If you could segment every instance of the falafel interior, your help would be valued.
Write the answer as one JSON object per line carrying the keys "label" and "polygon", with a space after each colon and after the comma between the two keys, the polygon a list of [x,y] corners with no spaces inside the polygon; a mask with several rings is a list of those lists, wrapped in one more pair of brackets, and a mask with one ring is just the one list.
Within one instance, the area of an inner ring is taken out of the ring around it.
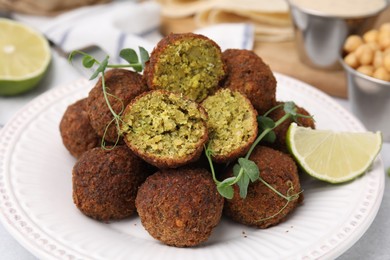
{"label": "falafel interior", "polygon": [[[257,113],[247,98],[238,91],[233,91],[229,89],[221,89],[212,96],[207,97],[202,103],[202,105],[208,114],[209,140],[209,146],[212,151],[214,157],[222,156],[226,157],[234,151],[241,148],[249,147],[253,142],[257,136],[258,127],[257,126]],[[245,149],[241,152],[246,153]],[[236,158],[228,158],[232,160]]]}
{"label": "falafel interior", "polygon": [[122,126],[122,131],[125,136],[126,142],[130,143],[141,152],[154,154],[154,156],[172,158],[183,158],[195,152],[199,147],[199,142],[207,133],[206,121],[207,116],[205,112],[200,110],[200,106],[194,102],[184,98],[180,95],[161,90],[155,90],[147,93],[139,97],[126,108],[122,118],[124,122]]}
{"label": "falafel interior", "polygon": [[221,78],[225,75],[225,71],[221,52],[218,46],[214,44],[211,40],[194,36],[190,37],[185,37],[166,46],[164,50],[157,55],[158,62],[154,64],[153,85],[170,91],[182,93],[189,98],[198,102],[202,101],[208,94],[216,89]]}

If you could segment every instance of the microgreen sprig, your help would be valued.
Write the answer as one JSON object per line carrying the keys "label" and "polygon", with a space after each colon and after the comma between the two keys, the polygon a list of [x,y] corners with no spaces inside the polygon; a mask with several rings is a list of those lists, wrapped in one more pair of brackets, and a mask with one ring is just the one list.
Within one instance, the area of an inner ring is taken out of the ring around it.
{"label": "microgreen sprig", "polygon": [[[110,89],[106,86],[105,77],[104,75],[107,68],[133,68],[137,72],[142,72],[145,66],[145,64],[149,59],[149,54],[143,47],[139,47],[139,57],[135,50],[128,48],[120,50],[119,56],[127,62],[127,64],[110,64],[108,54],[101,62],[89,54],[82,51],[77,50],[73,51],[69,54],[68,61],[72,62],[76,54],[77,55],[83,55],[82,63],[85,68],[91,68],[97,65],[97,67],[89,79],[92,80],[96,78],[100,75],[101,77],[102,90],[104,97],[106,103],[110,111],[114,118],[107,124],[102,137],[101,145],[103,149],[113,149],[118,143],[120,139],[120,129],[121,115],[125,108],[122,100],[116,96],[111,94],[107,91]],[[117,130],[117,138],[115,144],[110,148],[106,148],[105,138],[108,129],[114,122]],[[109,97],[113,98],[121,103],[121,108],[118,113],[114,110],[110,102]]]}
{"label": "microgreen sprig", "polygon": [[[287,200],[287,203],[298,198],[300,194],[289,194],[291,191],[284,195],[278,191],[264,180],[261,178],[259,169],[255,162],[251,161],[249,158],[253,151],[260,141],[264,140],[272,142],[275,140],[276,136],[273,130],[287,120],[290,119],[296,121],[299,117],[312,118],[311,116],[304,115],[297,113],[296,105],[292,102],[286,102],[272,108],[262,116],[258,116],[259,133],[260,133],[244,157],[238,159],[237,163],[233,167],[233,177],[230,177],[222,181],[217,181],[212,159],[213,150],[211,150],[209,144],[205,149],[205,154],[208,159],[214,181],[216,184],[218,192],[224,197],[228,199],[232,199],[234,195],[233,185],[235,184],[239,185],[240,197],[246,199],[248,187],[251,182],[260,181],[278,195]],[[271,112],[282,107],[284,108],[285,115],[275,122],[268,116]]]}
{"label": "microgreen sprig", "polygon": [[[286,201],[286,202],[279,210],[279,211],[270,216],[263,218],[257,220],[256,222],[261,222],[275,217],[281,213],[282,213],[285,208],[289,205],[289,203],[299,198],[299,196],[303,191],[293,194],[291,194],[294,190],[294,186],[292,182],[288,180],[287,185],[289,186],[289,190],[288,188],[286,195],[284,195],[277,191],[276,192],[279,196],[283,197]],[[260,178],[260,179],[268,188],[269,184],[264,181],[264,180]]]}

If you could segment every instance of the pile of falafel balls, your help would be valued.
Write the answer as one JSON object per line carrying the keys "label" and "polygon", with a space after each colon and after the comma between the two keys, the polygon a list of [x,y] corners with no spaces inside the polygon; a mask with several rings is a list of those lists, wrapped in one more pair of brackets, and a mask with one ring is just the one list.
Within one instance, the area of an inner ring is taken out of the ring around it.
{"label": "pile of falafel balls", "polygon": [[[286,201],[259,181],[250,183],[246,199],[240,198],[239,189],[235,184],[233,199],[224,199],[218,192],[212,176],[208,162],[203,152],[206,144],[211,149],[218,180],[233,176],[232,166],[237,158],[244,156],[259,134],[257,117],[282,102],[276,100],[276,80],[268,65],[252,51],[235,49],[229,49],[223,52],[215,42],[204,36],[190,33],[180,34],[171,34],[161,40],[153,50],[142,74],[127,69],[113,69],[105,71],[105,82],[111,107],[117,113],[121,113],[120,125],[112,124],[113,116],[105,100],[101,78],[86,97],[69,106],[65,112],[60,123],[60,130],[64,146],[77,159],[72,172],[73,200],[78,209],[88,217],[105,222],[129,218],[137,213],[144,227],[152,237],[170,246],[183,247],[195,246],[207,240],[224,215],[239,223],[262,229],[278,224],[302,201],[302,196],[284,207]],[[292,120],[288,120],[275,129],[277,140],[273,143],[260,143],[249,158],[257,164],[261,178],[285,195],[293,189],[294,194],[301,191],[297,166],[286,150],[285,135]],[[275,121],[286,115],[282,107],[273,111],[269,116]],[[298,124],[314,128],[314,121],[310,118],[299,118]],[[107,144],[114,144],[119,137],[119,143],[106,149],[101,148],[102,136]],[[298,107],[299,113],[309,115],[305,109]]]}

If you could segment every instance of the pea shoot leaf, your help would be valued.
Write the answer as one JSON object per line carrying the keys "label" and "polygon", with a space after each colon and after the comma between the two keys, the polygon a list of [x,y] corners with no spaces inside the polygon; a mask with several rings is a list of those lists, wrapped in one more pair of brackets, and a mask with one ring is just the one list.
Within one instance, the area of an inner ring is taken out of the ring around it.
{"label": "pea shoot leaf", "polygon": [[140,72],[142,71],[143,67],[139,62],[139,59],[137,54],[134,49],[127,48],[126,49],[122,49],[119,54],[119,56],[128,62],[129,64],[135,71]]}
{"label": "pea shoot leaf", "polygon": [[240,189],[240,197],[242,198],[246,198],[250,179],[248,175],[245,173],[244,173],[237,183]]}
{"label": "pea shoot leaf", "polygon": [[101,62],[99,66],[93,74],[91,75],[90,80],[92,80],[96,78],[100,73],[104,74],[104,72],[108,64],[109,56],[105,56],[107,57]]}
{"label": "pea shoot leaf", "polygon": [[[275,128],[275,122],[270,118],[266,116],[258,116],[257,118],[259,129],[259,134],[263,133],[266,129],[267,130]],[[270,131],[263,137],[263,141],[270,142],[268,143],[273,143],[276,139],[276,135],[274,131]]]}
{"label": "pea shoot leaf", "polygon": [[271,118],[264,116],[258,116],[257,119],[259,125],[262,130],[269,129],[267,128],[271,129],[275,127],[275,123]]}
{"label": "pea shoot leaf", "polygon": [[234,190],[232,186],[224,184],[219,184],[218,186],[217,184],[217,189],[220,194],[224,197],[228,199],[232,199],[234,195]]}
{"label": "pea shoot leaf", "polygon": [[243,158],[239,158],[238,161],[239,165],[243,168],[245,174],[248,175],[248,176],[252,182],[256,181],[259,177],[259,171],[258,167],[253,161]]}
{"label": "pea shoot leaf", "polygon": [[145,63],[149,60],[149,55],[148,51],[144,48],[143,47],[139,47],[140,56],[141,62],[141,64],[143,68],[145,67]]}
{"label": "pea shoot leaf", "polygon": [[230,177],[228,178],[227,178],[220,183],[222,185],[229,185],[231,186],[234,182],[236,179],[236,177]]}
{"label": "pea shoot leaf", "polygon": [[289,114],[294,117],[297,115],[296,107],[294,102],[288,101],[290,102],[285,102],[283,108],[286,114]]}
{"label": "pea shoot leaf", "polygon": [[119,54],[119,56],[128,62],[129,64],[138,63],[139,61],[137,53],[132,49],[128,48],[124,49],[122,49]]}
{"label": "pea shoot leaf", "polygon": [[89,55],[85,55],[82,60],[82,63],[85,68],[90,68],[96,63],[97,63],[96,59]]}
{"label": "pea shoot leaf", "polygon": [[241,169],[241,166],[239,164],[235,164],[233,167],[233,174],[236,178],[238,176]]}
{"label": "pea shoot leaf", "polygon": [[276,135],[274,131],[271,131],[267,133],[263,138],[263,140],[270,143],[274,143],[276,139]]}

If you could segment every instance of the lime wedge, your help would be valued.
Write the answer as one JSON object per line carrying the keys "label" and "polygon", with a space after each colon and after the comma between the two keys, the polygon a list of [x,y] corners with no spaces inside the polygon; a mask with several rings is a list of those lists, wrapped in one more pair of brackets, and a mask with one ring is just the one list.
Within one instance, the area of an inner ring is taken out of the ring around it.
{"label": "lime wedge", "polygon": [[51,54],[49,44],[42,34],[21,23],[6,19],[0,19],[0,95],[15,95],[32,89],[41,79],[44,75],[47,69],[51,59]]}
{"label": "lime wedge", "polygon": [[286,136],[287,146],[290,152],[304,171],[315,178],[332,183],[341,183],[349,181],[366,172],[369,168],[381,149],[382,141],[382,136],[380,132],[373,133],[369,132],[358,133],[352,132],[336,132],[329,130],[314,130],[310,128],[301,127],[294,123],[292,123],[289,128]]}

